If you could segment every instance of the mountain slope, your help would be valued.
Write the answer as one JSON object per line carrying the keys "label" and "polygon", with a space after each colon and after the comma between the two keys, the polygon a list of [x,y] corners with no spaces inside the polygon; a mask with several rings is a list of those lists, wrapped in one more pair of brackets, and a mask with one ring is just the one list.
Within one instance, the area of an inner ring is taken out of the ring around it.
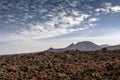
{"label": "mountain slope", "polygon": [[55,52],[59,53],[60,52],[65,51],[65,48],[53,49],[55,48],[50,48],[46,51]]}
{"label": "mountain slope", "polygon": [[89,41],[82,41],[84,42],[79,42],[70,49],[76,50],[85,51],[93,51],[101,49],[101,47]]}

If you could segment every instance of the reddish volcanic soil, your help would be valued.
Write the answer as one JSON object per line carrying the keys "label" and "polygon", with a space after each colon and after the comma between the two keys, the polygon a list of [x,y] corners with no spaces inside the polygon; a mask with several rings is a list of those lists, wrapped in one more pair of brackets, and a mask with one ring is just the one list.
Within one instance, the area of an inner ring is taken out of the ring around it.
{"label": "reddish volcanic soil", "polygon": [[8,55],[0,56],[0,80],[120,80],[120,50],[110,51],[103,51],[105,50],[97,51],[82,52],[75,50],[77,51],[67,51],[59,53],[54,53],[45,51],[45,52],[32,53],[28,54],[10,55]]}

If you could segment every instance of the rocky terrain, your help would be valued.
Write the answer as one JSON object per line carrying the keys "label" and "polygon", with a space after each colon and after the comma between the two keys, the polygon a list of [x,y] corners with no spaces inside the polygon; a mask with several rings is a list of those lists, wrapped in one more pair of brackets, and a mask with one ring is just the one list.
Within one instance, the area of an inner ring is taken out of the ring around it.
{"label": "rocky terrain", "polygon": [[50,52],[48,51],[40,52],[25,54],[6,55],[1,55],[0,58],[0,80],[120,80],[120,50],[106,50],[106,48],[103,49],[98,51],[77,51],[79,50],[72,51],[74,50],[69,51],[67,50],[63,52],[59,53]]}

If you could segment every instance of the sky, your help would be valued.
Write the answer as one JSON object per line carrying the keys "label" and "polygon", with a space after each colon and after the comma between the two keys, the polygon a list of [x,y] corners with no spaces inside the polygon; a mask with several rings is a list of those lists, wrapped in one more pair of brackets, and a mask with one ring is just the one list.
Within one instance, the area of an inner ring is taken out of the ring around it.
{"label": "sky", "polygon": [[114,45],[120,44],[120,1],[118,0],[0,0],[0,54],[5,54],[22,53],[31,52],[42,51],[47,49],[51,47],[56,48],[60,48],[65,47],[72,43],[75,43],[83,41],[91,41],[99,45],[101,44],[105,44]]}

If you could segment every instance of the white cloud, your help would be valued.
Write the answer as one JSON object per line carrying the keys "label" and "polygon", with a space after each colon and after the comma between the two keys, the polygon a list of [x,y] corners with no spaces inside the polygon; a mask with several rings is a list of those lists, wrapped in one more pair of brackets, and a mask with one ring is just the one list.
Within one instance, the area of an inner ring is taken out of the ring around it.
{"label": "white cloud", "polygon": [[89,22],[95,22],[99,20],[98,18],[93,18],[89,19]]}
{"label": "white cloud", "polygon": [[[17,32],[21,35],[18,36],[25,38],[23,39],[30,38],[40,38],[38,39],[53,37],[62,35],[71,33],[72,32],[86,29],[92,26],[94,26],[93,22],[97,21],[98,20],[93,19],[85,24],[84,23],[91,15],[85,12],[78,9],[77,6],[81,5],[82,7],[81,2],[85,2],[87,1],[81,0],[83,1],[77,1],[75,0],[71,1],[67,0],[64,2],[60,0],[50,1],[52,2],[49,4],[45,4],[46,1],[36,1],[41,4],[40,5],[32,3],[29,7],[25,4],[27,1],[24,2],[24,0],[17,4],[19,5],[12,6],[12,2],[8,5],[10,6],[6,6],[6,8],[13,7],[15,7],[18,12],[18,14],[20,10],[20,15],[16,15],[15,13],[10,13],[9,18],[9,22],[14,22],[13,26],[18,27],[14,30],[18,30]],[[87,4],[87,5],[83,6],[86,8],[93,9],[93,6],[91,6]],[[59,2],[57,6],[52,5],[51,3],[55,3],[55,2]],[[86,0],[88,1],[86,2],[90,2],[95,0]],[[8,23],[7,19],[4,23]],[[17,37],[13,36],[11,37],[15,37],[15,38]],[[15,34],[16,32],[16,31],[14,32]],[[28,3],[29,5],[29,2]]]}
{"label": "white cloud", "polygon": [[108,8],[115,12],[120,12],[120,6],[116,6]]}
{"label": "white cloud", "polygon": [[98,8],[94,11],[99,12],[103,12],[107,13],[112,12],[116,13],[120,12],[120,6],[119,5],[115,6],[109,6],[111,5],[107,6],[104,8]]}
{"label": "white cloud", "polygon": [[76,1],[72,1],[72,3],[70,3],[71,6],[76,7],[76,5],[79,3]]}
{"label": "white cloud", "polygon": [[111,11],[109,9],[105,8],[98,8],[94,11],[99,12],[104,12],[109,13]]}

